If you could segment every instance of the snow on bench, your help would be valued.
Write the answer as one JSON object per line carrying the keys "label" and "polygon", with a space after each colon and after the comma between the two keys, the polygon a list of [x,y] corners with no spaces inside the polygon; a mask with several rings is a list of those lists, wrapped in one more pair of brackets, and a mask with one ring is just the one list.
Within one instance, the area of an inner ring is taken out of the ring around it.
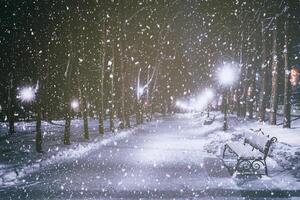
{"label": "snow on bench", "polygon": [[210,125],[214,122],[215,118],[215,115],[212,116],[214,117],[207,117],[204,121],[203,125]]}
{"label": "snow on bench", "polygon": [[229,157],[234,157],[237,161],[234,170],[242,174],[251,174],[264,175],[258,172],[262,168],[260,167],[264,167],[264,174],[268,175],[266,160],[270,149],[270,147],[273,143],[277,141],[277,137],[270,137],[266,135],[260,130],[250,130],[244,132],[243,137],[244,138],[243,142],[230,142],[225,145],[223,153],[223,160]]}

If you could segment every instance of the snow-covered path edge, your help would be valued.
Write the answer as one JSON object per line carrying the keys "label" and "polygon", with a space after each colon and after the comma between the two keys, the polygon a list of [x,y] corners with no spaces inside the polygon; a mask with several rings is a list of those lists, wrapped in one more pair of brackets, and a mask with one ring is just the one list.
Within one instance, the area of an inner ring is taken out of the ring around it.
{"label": "snow-covered path edge", "polygon": [[103,136],[99,136],[92,141],[85,143],[81,144],[75,143],[66,149],[57,153],[57,154],[47,157],[47,154],[45,157],[30,164],[16,168],[11,168],[7,170],[2,174],[0,176],[0,188],[3,188],[11,186],[16,185],[20,182],[22,178],[40,170],[42,168],[64,161],[73,160],[85,155],[101,147],[111,143],[116,142],[125,138],[132,134],[137,130],[143,128],[151,123],[158,122],[155,120],[146,124],[139,125],[128,129],[126,129],[116,133],[107,133]]}

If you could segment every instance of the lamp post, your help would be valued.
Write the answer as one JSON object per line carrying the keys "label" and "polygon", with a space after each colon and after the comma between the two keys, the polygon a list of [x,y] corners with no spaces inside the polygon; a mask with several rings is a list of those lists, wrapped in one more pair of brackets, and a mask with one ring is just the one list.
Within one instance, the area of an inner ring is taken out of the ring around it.
{"label": "lamp post", "polygon": [[228,91],[226,88],[223,94],[224,102],[224,116],[223,125],[223,129],[225,132],[228,128],[228,119],[227,115],[228,111]]}
{"label": "lamp post", "polygon": [[224,90],[223,95],[224,101],[224,114],[223,129],[225,132],[228,128],[228,93],[230,88],[236,80],[238,70],[236,70],[233,66],[229,64],[225,64],[218,74],[218,78],[221,85],[223,86]]}
{"label": "lamp post", "polygon": [[207,118],[211,117],[210,116],[210,110],[211,102],[214,96],[214,93],[212,89],[208,88],[206,88],[204,94],[204,95],[207,100]]}
{"label": "lamp post", "polygon": [[[29,86],[24,86],[26,87],[23,87],[19,89],[18,90],[17,99],[18,99],[24,104],[30,104],[35,100],[36,96],[36,91],[33,87]],[[29,118],[30,116],[30,114],[26,115],[27,114],[25,114],[24,118],[25,120],[26,116]]]}
{"label": "lamp post", "polygon": [[[36,102],[37,88],[35,88],[32,86],[23,86],[25,87],[18,88],[18,90],[16,98],[20,100],[22,104],[30,105],[34,104],[35,106]],[[31,115],[28,115],[28,119],[30,116]]]}
{"label": "lamp post", "polygon": [[35,88],[29,86],[21,88],[19,92],[18,97],[22,102],[26,103],[30,103],[34,101],[36,116],[36,127],[35,142],[36,152],[40,153],[44,152],[42,150],[42,133],[41,129],[42,123],[41,124],[42,118],[42,108],[40,92],[38,92],[39,88],[39,83],[38,81]]}

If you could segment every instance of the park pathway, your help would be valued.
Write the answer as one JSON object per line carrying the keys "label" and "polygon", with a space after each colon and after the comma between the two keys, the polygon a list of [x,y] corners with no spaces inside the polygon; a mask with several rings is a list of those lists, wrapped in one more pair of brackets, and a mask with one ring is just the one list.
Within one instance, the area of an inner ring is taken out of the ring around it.
{"label": "park pathway", "polygon": [[211,199],[240,199],[242,195],[235,181],[233,180],[220,160],[212,155],[207,154],[204,149],[208,134],[211,134],[219,128],[218,126],[203,127],[200,119],[187,114],[182,114],[159,118],[158,120],[143,125],[135,130],[134,133],[124,139],[110,143],[95,150],[86,156],[76,160],[69,160],[65,162],[49,166],[25,178],[23,184],[0,191],[1,199],[120,199],[137,199],[141,198],[154,199],[188,199],[192,198]]}

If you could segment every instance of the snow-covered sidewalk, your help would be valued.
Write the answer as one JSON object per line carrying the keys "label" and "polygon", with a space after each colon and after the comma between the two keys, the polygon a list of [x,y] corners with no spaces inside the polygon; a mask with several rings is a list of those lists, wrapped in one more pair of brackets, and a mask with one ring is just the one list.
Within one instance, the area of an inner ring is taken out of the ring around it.
{"label": "snow-covered sidewalk", "polygon": [[51,164],[25,177],[15,186],[8,187],[3,190],[0,189],[0,195],[9,198],[45,199],[43,198],[53,199],[62,198],[67,199],[71,198],[80,199],[97,199],[126,198],[131,199],[142,198],[161,199],[178,198],[186,198],[216,195],[231,195],[234,189],[234,196],[240,196],[238,188],[235,183],[217,158],[206,153],[203,148],[206,142],[207,135],[211,134],[215,131],[219,129],[220,124],[216,123],[204,129],[202,125],[203,121],[191,114],[163,117],[151,122],[138,127],[130,134],[118,141],[114,141],[97,148],[85,155],[80,157]]}
{"label": "snow-covered sidewalk", "polygon": [[[64,150],[69,153],[56,153],[54,157],[42,160],[36,170],[25,174],[16,181],[10,181],[12,185],[6,184],[5,188],[0,189],[0,195],[9,199],[21,198],[28,199],[71,199],[111,199],[125,198],[130,199],[137,198],[166,199],[181,198],[185,199],[206,197],[221,199],[243,199],[243,197],[260,197],[266,199],[273,199],[277,197],[300,197],[300,184],[292,169],[284,169],[274,152],[282,150],[282,145],[286,145],[292,148],[297,148],[297,144],[282,143],[278,134],[279,142],[273,149],[272,158],[268,159],[268,166],[270,166],[270,176],[256,177],[232,177],[219,158],[215,156],[226,142],[238,138],[242,131],[250,127],[255,129],[254,124],[261,125],[253,121],[240,121],[232,115],[230,121],[231,129],[226,132],[222,132],[222,117],[221,113],[216,113],[216,120],[210,125],[203,125],[206,117],[193,113],[162,117],[138,127],[112,136],[108,134],[104,138],[98,139],[97,131],[94,132],[95,136],[90,143],[78,140],[80,144]],[[78,138],[81,138],[81,123],[79,119],[77,128],[75,123],[74,131],[79,133]],[[263,124],[263,130],[270,126]],[[278,127],[273,130],[284,130]]]}
{"label": "snow-covered sidewalk", "polygon": [[107,144],[121,139],[131,134],[134,128],[129,129],[112,133],[108,131],[109,124],[105,121],[105,135],[100,136],[98,132],[98,121],[94,119],[89,119],[89,123],[90,141],[83,140],[83,121],[79,119],[73,119],[71,125],[71,145],[66,146],[63,143],[64,121],[53,121],[52,123],[44,122],[42,124],[43,138],[43,149],[44,153],[40,154],[35,151],[35,122],[20,122],[16,123],[16,133],[11,136],[5,134],[8,133],[6,124],[1,124],[0,129],[0,149],[1,153],[0,162],[0,187],[12,186],[19,183],[19,180],[26,176],[39,170],[42,168],[52,164],[66,161],[72,159],[80,158],[82,156],[86,155],[93,150]]}

